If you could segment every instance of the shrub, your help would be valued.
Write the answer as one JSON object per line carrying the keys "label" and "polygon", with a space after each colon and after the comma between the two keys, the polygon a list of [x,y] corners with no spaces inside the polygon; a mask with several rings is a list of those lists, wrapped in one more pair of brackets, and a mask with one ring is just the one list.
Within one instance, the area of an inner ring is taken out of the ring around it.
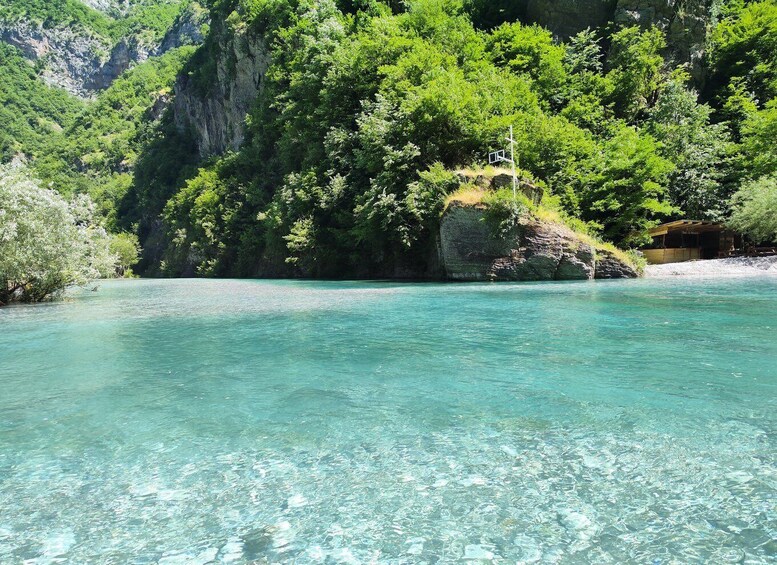
{"label": "shrub", "polygon": [[85,284],[90,280],[112,275],[117,259],[109,250],[110,240],[103,228],[94,223],[94,206],[86,195],[81,195],[69,204],[54,190],[41,188],[25,168],[17,166],[0,166],[0,305],[13,301],[41,301],[56,295],[70,285]]}
{"label": "shrub", "polygon": [[730,223],[732,227],[746,234],[756,242],[777,242],[777,175],[770,175],[744,184],[732,199],[733,212]]}

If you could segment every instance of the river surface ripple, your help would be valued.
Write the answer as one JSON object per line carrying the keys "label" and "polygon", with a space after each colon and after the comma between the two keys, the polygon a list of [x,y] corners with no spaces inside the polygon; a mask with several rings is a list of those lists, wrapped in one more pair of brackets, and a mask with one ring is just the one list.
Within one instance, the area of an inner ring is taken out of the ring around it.
{"label": "river surface ripple", "polygon": [[730,280],[468,285],[254,281],[115,281],[94,292],[73,292],[65,302],[0,309],[0,563],[459,563],[774,563],[777,559],[777,278]]}

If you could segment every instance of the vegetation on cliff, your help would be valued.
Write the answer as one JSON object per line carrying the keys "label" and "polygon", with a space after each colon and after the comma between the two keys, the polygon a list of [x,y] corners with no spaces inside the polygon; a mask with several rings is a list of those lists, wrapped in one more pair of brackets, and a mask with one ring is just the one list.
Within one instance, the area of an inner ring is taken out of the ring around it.
{"label": "vegetation on cliff", "polygon": [[0,9],[0,21],[11,22],[18,21],[39,25],[45,28],[64,27],[105,37],[114,41],[132,36],[148,40],[159,40],[168,31],[178,15],[189,2],[180,0],[143,0],[130,2],[125,13],[106,14],[90,7],[77,0],[5,0]]}
{"label": "vegetation on cliff", "polygon": [[9,161],[18,155],[30,161],[42,182],[50,184],[67,197],[79,193],[89,194],[97,203],[110,228],[117,230],[116,208],[132,182],[132,172],[139,153],[143,151],[154,132],[155,114],[160,114],[171,96],[174,80],[194,48],[185,47],[171,51],[160,57],[151,59],[127,72],[92,102],[84,102],[60,89],[48,86],[37,79],[34,68],[12,47],[0,44],[0,135],[0,161]]}
{"label": "vegetation on cliff", "polygon": [[[142,267],[149,273],[216,275],[425,276],[434,271],[438,227],[445,200],[461,184],[453,171],[485,162],[488,152],[503,147],[507,126],[514,125],[519,166],[544,185],[555,212],[591,237],[628,249],[645,242],[647,229],[666,218],[734,219],[751,234],[765,237],[763,207],[769,201],[770,175],[777,173],[777,6],[773,1],[716,3],[711,11],[706,80],[693,82],[689,66],[672,59],[664,32],[656,27],[612,27],[583,31],[560,43],[548,30],[480,2],[453,0],[414,0],[407,2],[311,0],[214,0],[209,3],[213,25],[204,45],[194,55],[186,49],[138,67],[85,107],[28,84],[29,100],[13,102],[22,111],[0,114],[12,127],[0,142],[5,158],[22,151],[45,182],[52,182],[65,194],[91,192],[112,230],[135,231],[146,250]],[[184,70],[178,85],[207,109],[229,106],[228,94],[241,83],[239,59],[260,50],[270,59],[244,126],[245,140],[237,151],[204,157],[198,149],[206,124],[188,123],[167,106],[177,72]],[[33,71],[17,64],[13,84],[30,83]]]}
{"label": "vegetation on cliff", "polygon": [[[713,36],[711,82],[701,99],[684,67],[666,60],[664,34],[656,28],[585,31],[562,44],[539,26],[509,21],[489,30],[456,1],[417,0],[400,9],[377,1],[345,6],[331,1],[217,1],[212,7],[214,19],[226,22],[219,33],[259,33],[271,51],[272,63],[247,124],[247,140],[239,152],[202,163],[196,175],[164,190],[172,196],[150,215],[161,214],[166,232],[160,258],[167,273],[231,274],[388,275],[411,264],[425,273],[434,250],[436,226],[444,197],[457,186],[449,170],[485,161],[488,151],[503,146],[507,125],[514,125],[520,166],[545,183],[567,217],[579,220],[595,236],[627,248],[644,243],[647,229],[663,219],[684,215],[705,219],[724,219],[731,213],[730,198],[745,181],[773,170],[773,132],[769,130],[769,71],[775,52],[752,46],[773,40],[771,2],[728,7]],[[749,74],[732,63],[738,52],[760,59]],[[145,178],[131,189],[141,197],[156,183]],[[743,26],[762,30],[758,38],[734,31]],[[217,41],[199,57],[217,57]],[[155,150],[168,151],[162,142]]]}
{"label": "vegetation on cliff", "polygon": [[83,102],[62,90],[49,87],[38,79],[34,68],[26,62],[16,48],[0,43],[0,162],[10,161],[15,155],[22,154],[36,156],[43,153],[43,148],[50,143],[60,142],[64,130],[71,126],[76,117],[85,107]]}
{"label": "vegetation on cliff", "polygon": [[635,273],[641,272],[645,265],[644,258],[636,253],[623,250],[604,240],[591,228],[590,224],[569,215],[563,208],[558,197],[550,196],[543,199],[541,203],[534,202],[524,194],[519,192],[516,198],[511,188],[491,190],[470,184],[464,184],[445,198],[443,215],[451,206],[473,206],[483,209],[483,217],[493,237],[497,239],[506,237],[521,224],[531,221],[560,226],[571,232],[576,239],[588,245],[599,254],[610,255]]}

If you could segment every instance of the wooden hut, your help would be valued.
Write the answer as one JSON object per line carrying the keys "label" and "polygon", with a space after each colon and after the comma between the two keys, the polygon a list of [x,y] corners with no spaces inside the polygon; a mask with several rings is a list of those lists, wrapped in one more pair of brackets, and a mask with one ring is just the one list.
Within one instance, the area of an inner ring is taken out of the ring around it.
{"label": "wooden hut", "polygon": [[726,228],[723,224],[713,222],[696,220],[679,220],[655,227],[648,232],[652,239],[651,244],[642,250],[647,261],[652,264],[659,264],[719,258],[729,256],[742,246],[742,237]]}

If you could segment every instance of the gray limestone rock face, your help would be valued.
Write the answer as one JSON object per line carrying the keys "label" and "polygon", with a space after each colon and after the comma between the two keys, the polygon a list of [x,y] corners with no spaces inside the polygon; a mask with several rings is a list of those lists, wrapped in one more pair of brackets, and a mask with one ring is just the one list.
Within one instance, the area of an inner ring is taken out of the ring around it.
{"label": "gray limestone rock face", "polygon": [[551,30],[555,36],[561,39],[566,39],[587,28],[596,28],[604,25],[611,20],[615,11],[617,0],[529,0],[527,7],[527,19]]}
{"label": "gray limestone rock face", "polygon": [[592,279],[594,275],[595,251],[590,245],[582,241],[569,229],[561,225],[527,220],[520,222],[509,237],[494,237],[491,229],[484,219],[484,207],[465,205],[454,202],[442,217],[440,231],[440,244],[443,263],[447,277],[453,280],[470,281],[487,280],[502,281],[579,280]]}
{"label": "gray limestone rock face", "polygon": [[188,45],[200,45],[204,40],[203,32],[205,27],[209,22],[208,12],[197,3],[192,3],[182,12],[168,31],[155,51],[155,55],[161,54],[176,48]]}
{"label": "gray limestone rock face", "polygon": [[612,279],[635,278],[640,276],[639,272],[632,265],[625,263],[616,257],[611,253],[607,251],[598,250],[596,259],[595,274],[595,279]]}
{"label": "gray limestone rock face", "polygon": [[454,202],[442,217],[440,227],[440,246],[443,265],[448,278],[452,280],[471,281],[488,280],[489,273],[495,261],[510,256],[510,245],[505,241],[492,237],[490,228],[484,220],[484,208],[477,206],[464,206]]}
{"label": "gray limestone rock face", "polygon": [[0,40],[17,47],[28,60],[35,61],[45,61],[42,77],[47,84],[62,88],[78,96],[85,97],[90,96],[90,86],[110,57],[111,46],[106,38],[87,34],[68,28],[46,28],[41,25],[22,21],[12,23],[0,22]]}
{"label": "gray limestone rock face", "polygon": [[704,80],[703,60],[708,35],[711,29],[711,20],[712,0],[618,0],[612,20],[621,27],[637,25],[644,28],[654,25],[666,33],[668,50],[676,62],[689,63],[691,73],[698,84]]}
{"label": "gray limestone rock face", "polygon": [[558,39],[566,39],[587,28],[595,29],[604,26],[609,22],[614,22],[618,27],[639,26],[644,29],[654,25],[666,33],[668,52],[677,63],[688,63],[694,79],[699,83],[703,81],[703,59],[705,55],[705,46],[710,29],[712,0],[528,0],[526,8],[526,21],[547,27]]}
{"label": "gray limestone rock face", "polygon": [[205,90],[199,85],[194,84],[187,75],[180,76],[175,86],[174,112],[176,125],[182,131],[194,131],[201,157],[217,155],[229,150],[237,150],[243,142],[245,131],[245,120],[260,90],[263,78],[270,64],[269,50],[261,37],[248,36],[243,33],[237,33],[222,40],[219,45],[215,79]]}
{"label": "gray limestone rock face", "polygon": [[116,78],[133,66],[148,59],[151,53],[146,47],[136,41],[126,39],[122,39],[112,48],[108,60],[98,67],[92,70],[90,78],[85,78],[82,87],[86,95],[108,88]]}
{"label": "gray limestone rock face", "polygon": [[589,280],[595,278],[633,278],[640,275],[632,265],[624,263],[611,253],[595,249],[566,226],[524,218],[517,223],[510,235],[495,237],[491,228],[485,220],[485,207],[481,205],[470,205],[453,202],[442,216],[440,227],[440,253],[446,277],[451,280],[464,281],[534,281],[557,280]]}
{"label": "gray limestone rock face", "polygon": [[508,240],[511,248],[509,256],[499,258],[494,261],[487,274],[489,280],[540,281],[545,280],[588,280],[594,277],[594,250],[590,245],[579,240],[573,232],[560,225],[527,220],[516,229],[517,236]]}

